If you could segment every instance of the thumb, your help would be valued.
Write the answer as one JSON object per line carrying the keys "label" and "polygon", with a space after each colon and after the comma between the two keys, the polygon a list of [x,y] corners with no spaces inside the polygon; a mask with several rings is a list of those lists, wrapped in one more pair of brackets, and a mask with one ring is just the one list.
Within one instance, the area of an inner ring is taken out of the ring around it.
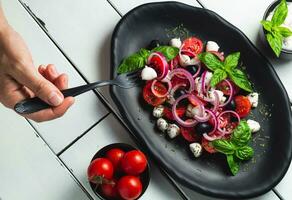
{"label": "thumb", "polygon": [[49,104],[53,106],[57,106],[63,103],[64,97],[63,95],[57,87],[52,83],[46,79],[34,68],[23,68],[20,70],[13,70],[12,76],[16,79],[16,81],[23,85],[27,87],[38,97]]}

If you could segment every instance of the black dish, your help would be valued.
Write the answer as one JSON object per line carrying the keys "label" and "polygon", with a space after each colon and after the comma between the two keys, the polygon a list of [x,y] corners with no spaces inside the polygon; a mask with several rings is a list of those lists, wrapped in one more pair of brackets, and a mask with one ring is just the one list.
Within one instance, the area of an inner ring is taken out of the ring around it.
{"label": "black dish", "polygon": [[[269,51],[269,53],[276,57],[267,40],[265,36],[266,32],[263,27],[261,27],[260,32],[260,37],[265,46]],[[276,7],[280,2],[280,0],[275,0],[277,1],[272,2],[268,7],[265,12],[263,18],[263,20],[266,20],[268,16]],[[292,59],[292,51],[290,50],[282,49],[280,54],[279,58],[290,59],[288,60]],[[285,0],[288,2],[292,2],[292,0]]]}
{"label": "black dish", "polygon": [[[114,148],[118,148],[126,152],[133,150],[138,150],[132,146],[128,144],[122,143],[114,143],[106,146],[99,150],[93,157],[91,161],[91,162],[97,158],[105,157],[107,151],[108,151]],[[143,188],[141,195],[136,199],[138,200],[143,195],[147,188],[149,184],[150,180],[150,169],[149,164],[148,162],[146,170],[143,173],[139,175]],[[96,191],[96,184],[90,182],[90,185],[95,194],[102,200],[107,200],[107,198],[105,198],[99,190],[98,188]]]}
{"label": "black dish", "polygon": [[127,13],[120,21],[116,27],[112,37],[111,60],[112,78],[117,77],[117,68],[124,58],[144,47],[153,39],[157,39],[166,44],[169,40],[165,31],[183,24],[193,35],[200,38],[204,41],[213,40],[218,42],[225,54],[237,51],[241,51],[241,59],[244,64],[256,91],[260,93],[259,105],[268,109],[271,116],[266,116],[260,112],[260,108],[253,110],[253,117],[261,123],[262,129],[260,136],[267,139],[264,147],[254,143],[256,161],[245,163],[249,168],[245,171],[242,165],[239,173],[235,176],[231,176],[224,157],[219,155],[204,155],[197,160],[188,155],[188,146],[179,140],[168,140],[164,137],[159,136],[159,132],[155,128],[155,120],[151,117],[152,109],[144,103],[141,93],[141,87],[136,87],[128,90],[115,87],[111,87],[111,94],[125,121],[142,145],[165,170],[176,180],[194,190],[215,197],[235,199],[240,199],[254,197],[267,192],[275,186],[282,178],[289,167],[292,151],[292,124],[290,105],[287,93],[271,65],[267,60],[254,46],[242,32],[215,13],[205,9],[197,8],[176,2],[165,2],[163,3],[151,3],[140,6]]}

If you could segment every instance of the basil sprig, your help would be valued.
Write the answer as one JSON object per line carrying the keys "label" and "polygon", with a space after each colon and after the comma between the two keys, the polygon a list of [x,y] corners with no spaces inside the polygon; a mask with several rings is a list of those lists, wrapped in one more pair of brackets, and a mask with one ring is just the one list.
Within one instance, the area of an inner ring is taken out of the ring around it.
{"label": "basil sprig", "polygon": [[124,59],[118,68],[118,73],[125,73],[137,70],[144,67],[150,54],[154,52],[160,52],[166,57],[167,61],[171,60],[176,57],[179,52],[179,49],[175,47],[167,46],[160,46],[155,48],[150,51],[142,48],[139,52],[135,53]]}
{"label": "basil sprig", "polygon": [[239,87],[249,92],[252,92],[252,87],[246,75],[242,70],[236,69],[240,56],[240,52],[236,52],[229,55],[225,58],[224,62],[220,61],[214,54],[207,52],[205,52],[198,55],[199,60],[204,63],[208,69],[209,69],[215,72],[214,73],[211,79],[210,83],[212,87],[214,87],[220,82],[228,77]]}
{"label": "basil sprig", "polygon": [[288,12],[288,8],[287,5],[286,0],[281,0],[280,4],[276,8],[272,18],[271,21],[266,20],[262,20],[261,23],[263,27],[266,31],[266,38],[270,46],[276,55],[278,57],[279,57],[282,47],[283,39],[292,35],[292,31],[290,29],[281,26],[285,20],[287,16]]}
{"label": "basil sprig", "polygon": [[212,145],[217,151],[226,155],[228,165],[233,175],[237,174],[239,170],[239,165],[240,161],[248,160],[252,158],[254,154],[253,148],[248,145],[248,144],[251,138],[251,130],[245,120],[242,120],[233,132],[230,139],[220,139],[212,141]]}

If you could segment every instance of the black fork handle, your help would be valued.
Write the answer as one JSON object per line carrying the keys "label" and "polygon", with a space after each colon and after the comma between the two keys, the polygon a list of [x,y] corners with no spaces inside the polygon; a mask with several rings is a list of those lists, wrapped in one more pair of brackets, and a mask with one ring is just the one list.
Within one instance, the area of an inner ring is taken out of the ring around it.
{"label": "black fork handle", "polygon": [[[15,111],[20,114],[29,114],[45,109],[53,107],[39,98],[37,97],[33,97],[35,98],[25,99],[16,104],[14,108]],[[113,84],[114,82],[110,80],[108,81],[100,81],[92,83],[71,88],[64,90],[61,91],[65,98],[70,96],[74,97],[81,94],[94,89],[98,87],[107,86],[105,85]]]}

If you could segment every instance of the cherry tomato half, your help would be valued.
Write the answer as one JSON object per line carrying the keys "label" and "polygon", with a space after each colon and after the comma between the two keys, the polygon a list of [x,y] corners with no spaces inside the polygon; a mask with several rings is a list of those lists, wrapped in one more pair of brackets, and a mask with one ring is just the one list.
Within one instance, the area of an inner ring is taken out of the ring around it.
{"label": "cherry tomato half", "polygon": [[107,151],[106,155],[106,159],[107,157],[112,163],[114,167],[114,169],[118,169],[119,167],[120,162],[123,157],[125,153],[124,151],[118,148],[113,148],[115,149],[112,149],[108,151]]}
{"label": "cherry tomato half", "polygon": [[239,114],[238,115],[242,118],[247,116],[250,112],[251,108],[251,104],[249,100],[246,96],[238,95],[240,96],[235,96],[234,99],[236,105],[235,112]]}
{"label": "cherry tomato half", "polygon": [[187,141],[190,142],[194,142],[198,141],[199,137],[200,136],[197,136],[195,132],[195,128],[193,127],[188,127],[190,128],[184,127],[180,127],[182,137]]}
{"label": "cherry tomato half", "polygon": [[126,153],[121,161],[121,168],[126,174],[131,175],[138,175],[144,171],[146,169],[147,165],[147,161],[146,157],[141,151],[137,150],[133,150]]}
{"label": "cherry tomato half", "polygon": [[[159,98],[154,95],[151,90],[152,81],[148,81],[144,87],[143,90],[143,97],[145,101],[149,104],[153,106],[157,106],[160,105],[165,102],[166,98],[167,97],[161,98]],[[167,92],[167,88],[161,83],[160,82],[156,82],[155,85],[154,89],[155,89],[157,93],[161,94],[165,94]]]}
{"label": "cherry tomato half", "polygon": [[195,37],[190,37],[183,41],[183,46],[182,50],[190,51],[196,54],[198,54],[202,52],[203,48],[203,44],[201,40]]}
{"label": "cherry tomato half", "polygon": [[206,139],[203,137],[202,138],[201,144],[204,149],[209,153],[216,153],[217,152],[215,148],[212,146],[211,142],[210,142]]}
{"label": "cherry tomato half", "polygon": [[87,171],[88,180],[93,183],[97,184],[101,184],[103,181],[103,179],[107,179],[108,180],[112,178],[113,176],[113,172],[114,172],[112,163],[107,159],[105,158],[98,158],[94,160],[90,163],[90,164]]}
{"label": "cherry tomato half", "polygon": [[142,184],[139,178],[138,178],[134,176],[123,176],[118,182],[117,189],[121,197],[126,200],[132,200],[136,199],[141,195],[142,191]]}

